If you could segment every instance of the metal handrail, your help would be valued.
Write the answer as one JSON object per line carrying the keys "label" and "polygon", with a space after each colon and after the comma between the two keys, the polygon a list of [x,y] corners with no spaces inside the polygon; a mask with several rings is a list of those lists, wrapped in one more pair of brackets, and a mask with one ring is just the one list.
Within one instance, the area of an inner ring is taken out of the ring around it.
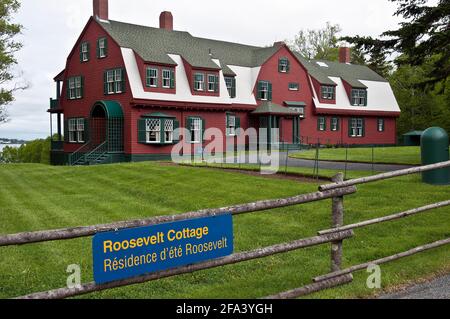
{"label": "metal handrail", "polygon": [[85,154],[89,151],[89,149],[91,146],[91,141],[88,141],[87,143],[82,146],[73,153],[69,155],[69,165],[72,166],[76,164],[82,159],[84,159]]}
{"label": "metal handrail", "polygon": [[87,162],[91,162],[95,161],[103,155],[108,152],[108,141],[105,141],[89,153],[85,155],[85,159]]}

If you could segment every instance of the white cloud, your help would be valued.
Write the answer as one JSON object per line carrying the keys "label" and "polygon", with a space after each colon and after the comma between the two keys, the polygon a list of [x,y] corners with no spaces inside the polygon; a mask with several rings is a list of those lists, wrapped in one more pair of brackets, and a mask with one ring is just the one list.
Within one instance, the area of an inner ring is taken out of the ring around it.
{"label": "white cloud", "polygon": [[[110,0],[110,19],[158,27],[160,12],[166,10],[173,12],[175,29],[188,31],[196,36],[263,46],[279,40],[293,38],[300,29],[322,28],[327,21],[340,24],[345,35],[367,35],[376,36],[389,29],[395,28],[400,19],[392,16],[396,5],[387,0],[372,0],[368,1],[354,0],[302,0],[298,1],[286,0],[273,1],[269,0],[247,1],[239,0],[218,1],[204,0],[189,1],[181,0],[155,0],[151,1],[139,0]],[[22,51],[18,54],[19,68],[31,86],[28,90],[17,93],[15,102],[9,106],[11,122],[0,126],[0,137],[34,138],[48,136],[49,130],[48,99],[55,96],[55,85],[51,79],[64,68],[67,56],[92,12],[92,0],[22,0],[22,8],[16,19],[26,27],[21,38],[25,45]]]}

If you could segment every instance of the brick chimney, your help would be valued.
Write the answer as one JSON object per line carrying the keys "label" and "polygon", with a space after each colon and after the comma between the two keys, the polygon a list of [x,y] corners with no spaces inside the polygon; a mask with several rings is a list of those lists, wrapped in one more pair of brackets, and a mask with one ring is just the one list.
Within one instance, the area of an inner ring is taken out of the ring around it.
{"label": "brick chimney", "polygon": [[351,61],[351,49],[348,47],[340,47],[339,50],[339,62],[342,63],[350,63]]}
{"label": "brick chimney", "polygon": [[283,41],[277,41],[279,42],[274,42],[273,46],[276,47],[281,47],[287,44]]}
{"label": "brick chimney", "polygon": [[161,13],[160,18],[160,28],[172,31],[173,29],[173,17],[172,13],[168,11],[165,11]]}
{"label": "brick chimney", "polygon": [[108,0],[93,0],[93,13],[94,17],[95,17],[102,20],[108,20]]}

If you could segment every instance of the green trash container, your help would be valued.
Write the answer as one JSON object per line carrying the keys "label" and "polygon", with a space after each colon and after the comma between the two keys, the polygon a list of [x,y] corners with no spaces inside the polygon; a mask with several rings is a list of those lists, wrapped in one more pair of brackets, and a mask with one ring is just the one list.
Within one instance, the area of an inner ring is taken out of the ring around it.
{"label": "green trash container", "polygon": [[[447,133],[444,129],[437,127],[433,127],[424,131],[421,137],[421,147],[422,165],[428,165],[448,161],[449,161],[449,137]],[[425,171],[422,175],[423,182],[432,185],[450,185],[450,167],[426,172]]]}

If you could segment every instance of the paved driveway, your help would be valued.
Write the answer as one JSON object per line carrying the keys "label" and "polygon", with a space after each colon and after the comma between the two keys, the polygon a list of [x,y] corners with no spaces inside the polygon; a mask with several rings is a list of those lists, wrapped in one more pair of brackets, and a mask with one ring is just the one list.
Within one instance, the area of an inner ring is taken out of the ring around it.
{"label": "paved driveway", "polygon": [[380,297],[380,299],[450,299],[450,275],[445,275],[447,276],[440,277],[426,283],[416,285],[408,288],[400,292],[392,294],[385,295]]}

